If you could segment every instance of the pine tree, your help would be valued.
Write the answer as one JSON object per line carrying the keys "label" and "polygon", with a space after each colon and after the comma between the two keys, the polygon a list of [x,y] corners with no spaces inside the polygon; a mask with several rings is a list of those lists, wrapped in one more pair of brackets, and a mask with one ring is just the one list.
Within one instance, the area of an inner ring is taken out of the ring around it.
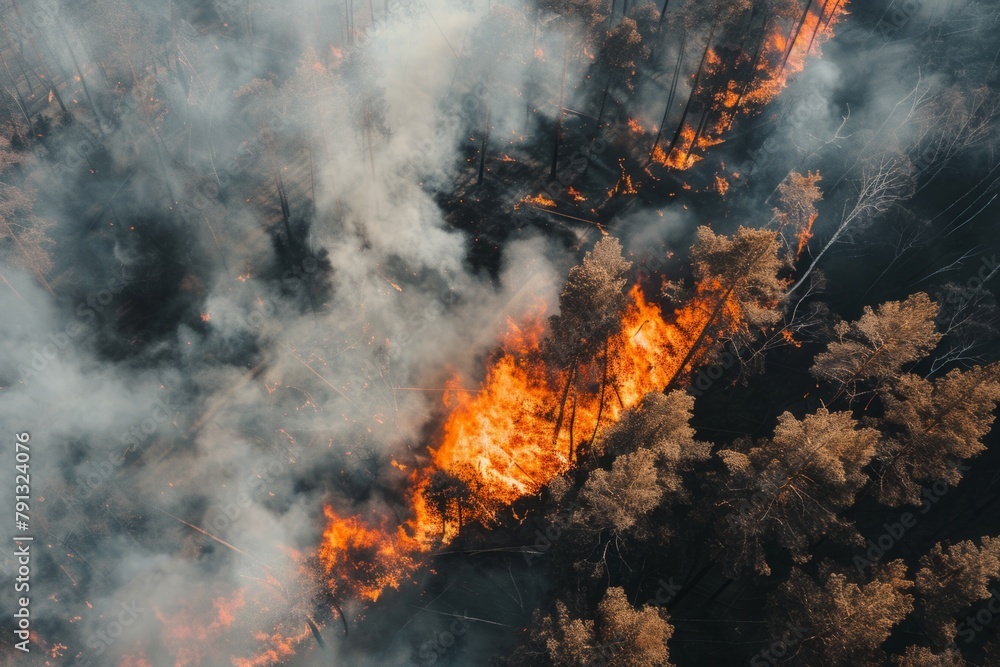
{"label": "pine tree", "polygon": [[993,413],[1000,398],[1000,363],[982,367],[975,367],[967,371],[953,370],[943,377],[932,381],[910,374],[902,376],[886,400],[886,409],[883,421],[890,436],[881,442],[877,456],[880,466],[876,492],[879,501],[892,507],[905,503],[920,504],[920,485],[942,480],[953,486],[961,480],[961,461],[975,456],[986,450],[981,440],[990,430],[995,418]]}
{"label": "pine tree", "polygon": [[609,528],[620,534],[632,528],[640,518],[658,505],[664,493],[664,489],[659,483],[655,466],[655,455],[650,449],[640,449],[635,452],[618,457],[611,466],[611,470],[598,469],[591,472],[578,497],[583,507],[574,517],[574,522],[598,530]]}
{"label": "pine tree", "polygon": [[691,255],[695,286],[694,290],[680,295],[691,302],[694,308],[678,324],[686,329],[686,353],[667,387],[671,387],[696,363],[713,363],[721,352],[724,340],[732,340],[739,346],[751,342],[762,329],[773,325],[782,319],[779,307],[785,286],[778,273],[785,264],[779,257],[779,246],[776,232],[742,227],[731,237],[717,235],[707,227],[699,227]]}
{"label": "pine tree", "polygon": [[[549,361],[557,368],[565,370],[566,377],[557,416],[553,442],[557,440],[563,425],[566,405],[570,390],[577,380],[577,371],[580,364],[595,358],[606,346],[607,341],[620,327],[620,315],[625,303],[624,287],[626,283],[625,274],[632,264],[622,257],[620,243],[614,237],[604,237],[596,244],[593,250],[587,253],[582,263],[571,269],[559,298],[560,314],[550,317],[550,333],[544,344],[544,352]],[[574,454],[570,451],[570,461]]]}
{"label": "pine tree", "polygon": [[595,620],[575,618],[563,601],[557,602],[555,613],[538,619],[530,641],[537,649],[522,649],[507,662],[511,665],[548,665],[554,667],[670,667],[668,643],[673,633],[666,610],[645,605],[637,610],[629,601],[623,589],[619,587],[610,587],[597,607]]}
{"label": "pine tree", "polygon": [[599,603],[596,629],[600,647],[599,654],[605,659],[600,663],[612,667],[669,667],[670,663],[667,643],[674,633],[665,609],[645,606],[638,610],[633,607],[622,588],[614,587],[608,589],[603,600]]}
{"label": "pine tree", "polygon": [[859,428],[849,412],[832,413],[821,409],[801,420],[787,412],[781,415],[773,438],[751,447],[745,440],[734,450],[723,450],[718,453],[726,472],[716,479],[723,489],[716,508],[722,517],[716,524],[717,549],[721,551],[728,570],[736,575],[747,565],[760,574],[770,574],[767,553],[775,545],[788,549],[796,563],[809,561],[809,547],[823,536],[831,533],[856,542],[856,531],[836,514],[851,506],[857,493],[867,480],[864,469],[874,454],[879,435],[874,428]]}
{"label": "pine tree", "polygon": [[811,665],[843,665],[876,667],[884,664],[885,656],[880,647],[895,626],[909,614],[913,607],[913,597],[907,592],[914,584],[906,578],[906,567],[901,559],[874,567],[871,581],[859,583],[849,580],[846,575],[827,566],[821,567],[819,583],[797,568],[793,569],[788,578],[768,599],[768,624],[773,637],[780,637],[792,629],[804,636],[792,648],[787,659],[794,664]]}
{"label": "pine tree", "polygon": [[963,658],[961,653],[956,648],[947,648],[939,653],[935,653],[929,648],[925,647],[909,646],[903,655],[894,657],[894,664],[898,667],[966,667],[970,664]]}
{"label": "pine tree", "polygon": [[883,304],[876,310],[866,306],[861,319],[851,323],[840,321],[834,328],[836,340],[830,343],[826,352],[817,355],[810,373],[819,378],[837,386],[836,398],[845,394],[850,400],[867,391],[877,390],[895,381],[904,367],[926,356],[936,345],[942,336],[935,331],[935,320],[938,310],[937,306],[925,293],[916,293],[902,302],[891,301]]}
{"label": "pine tree", "polygon": [[695,430],[689,424],[694,404],[694,397],[681,390],[675,390],[665,394],[656,391],[648,394],[637,408],[624,416],[599,443],[599,451],[617,455],[633,452],[638,449],[647,449],[656,455],[660,471],[659,482],[669,494],[683,494],[680,473],[689,469],[694,462],[707,459],[710,455],[711,444],[695,441]]}
{"label": "pine tree", "polygon": [[778,187],[778,204],[773,211],[775,222],[785,241],[790,255],[796,259],[802,254],[812,236],[812,227],[818,215],[816,204],[822,200],[823,194],[817,184],[821,179],[820,173],[811,171],[804,174],[792,172]]}
{"label": "pine tree", "polygon": [[955,639],[957,631],[955,614],[977,601],[987,599],[991,596],[990,583],[1000,578],[1000,540],[983,536],[980,547],[968,539],[953,545],[938,543],[920,559],[920,568],[916,576],[916,586],[922,602],[929,633],[934,641],[942,645],[951,644]]}

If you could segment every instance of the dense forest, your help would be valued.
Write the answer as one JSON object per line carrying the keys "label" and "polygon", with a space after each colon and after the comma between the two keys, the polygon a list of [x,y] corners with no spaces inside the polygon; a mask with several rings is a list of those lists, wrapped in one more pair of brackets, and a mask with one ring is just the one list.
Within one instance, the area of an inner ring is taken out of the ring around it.
{"label": "dense forest", "polygon": [[[994,0],[425,0],[171,0],[0,0],[0,416],[10,432],[30,431],[33,445],[31,653],[9,631],[0,642],[4,664],[153,666],[378,665],[609,666],[726,665],[1000,666],[1000,444],[993,428],[1000,395],[1000,313],[996,301],[1000,167],[1000,4]],[[5,551],[0,576],[11,591],[18,561]]]}

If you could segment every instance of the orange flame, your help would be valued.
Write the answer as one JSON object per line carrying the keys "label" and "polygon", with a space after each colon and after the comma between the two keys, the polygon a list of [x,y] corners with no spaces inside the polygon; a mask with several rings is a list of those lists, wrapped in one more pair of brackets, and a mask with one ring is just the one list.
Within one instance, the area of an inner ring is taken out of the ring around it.
{"label": "orange flame", "polygon": [[812,231],[814,224],[818,217],[818,213],[813,213],[810,217],[807,224],[801,229],[798,235],[798,244],[796,254],[796,260],[799,259],[806,248],[813,235]]}
{"label": "orange flame", "polygon": [[619,164],[621,171],[621,176],[613,188],[608,191],[608,196],[613,197],[619,195],[628,195],[637,194],[638,190],[633,183],[631,176],[626,171],[624,165],[624,158],[619,160]]}
{"label": "orange flame", "polygon": [[528,204],[546,208],[556,208],[556,202],[551,198],[541,193],[534,196],[527,196],[521,199],[520,203]]}
{"label": "orange flame", "polygon": [[[327,507],[328,524],[320,551],[321,560],[331,576],[333,591],[375,601],[386,588],[396,589],[420,563],[418,555],[455,538],[464,520],[492,522],[498,509],[535,492],[572,466],[574,453],[589,446],[599,434],[652,391],[662,390],[676,375],[701,361],[699,353],[687,358],[698,341],[712,343],[704,333],[715,313],[725,329],[735,329],[742,323],[739,306],[718,282],[700,286],[690,303],[674,311],[671,321],[665,321],[658,306],[646,300],[639,285],[631,288],[619,331],[607,341],[607,354],[580,364],[574,378],[598,378],[597,382],[575,381],[567,370],[547,366],[541,351],[545,327],[544,308],[539,307],[521,324],[508,321],[508,330],[478,392],[463,391],[457,378],[450,381],[443,401],[449,410],[439,446],[431,449],[432,465],[411,474],[411,517],[393,530],[384,521],[370,526],[353,517],[344,518]],[[442,506],[432,500],[431,476],[440,471],[463,482],[471,493],[465,498],[453,497]],[[569,404],[572,413],[556,432],[557,410],[568,390],[567,383],[574,385]]]}
{"label": "orange flame", "polygon": [[[715,84],[698,85],[697,94],[711,89],[711,98],[706,101],[705,117],[699,123],[699,129],[684,125],[674,148],[669,155],[659,146],[655,147],[651,156],[654,161],[663,166],[680,170],[689,169],[703,157],[694,153],[723,142],[721,135],[728,131],[738,116],[754,113],[773,99],[786,87],[789,79],[804,69],[808,57],[821,55],[821,46],[833,36],[835,27],[847,13],[846,0],[827,12],[824,3],[816,3],[808,11],[800,28],[797,19],[791,28],[776,22],[772,23],[758,53],[741,53],[729,63],[736,71],[726,72],[727,62],[712,49],[708,50],[705,73],[708,81],[723,81]],[[747,76],[737,70],[751,66],[750,81],[746,83]],[[799,28],[790,46],[789,41],[795,28]]]}

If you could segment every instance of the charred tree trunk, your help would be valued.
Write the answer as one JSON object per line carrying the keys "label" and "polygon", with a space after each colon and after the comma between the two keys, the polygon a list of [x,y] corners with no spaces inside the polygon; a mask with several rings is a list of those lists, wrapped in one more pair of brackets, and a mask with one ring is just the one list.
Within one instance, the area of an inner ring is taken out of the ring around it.
{"label": "charred tree trunk", "polygon": [[371,129],[370,125],[366,123],[365,130],[367,144],[370,163],[371,174],[374,179],[375,176],[374,149],[371,133]]}
{"label": "charred tree trunk", "polygon": [[596,122],[597,124],[597,132],[601,129],[604,111],[606,107],[606,103],[613,80],[613,76],[609,75],[602,97],[602,100]]}
{"label": "charred tree trunk", "polygon": [[740,93],[733,108],[738,110],[744,98],[751,88],[755,80],[757,70],[763,50],[763,47],[766,42],[768,23],[767,17],[765,17],[762,25],[761,32],[750,67],[749,74],[742,87]]}
{"label": "charred tree trunk", "polygon": [[272,166],[273,173],[275,177],[281,211],[290,249],[294,247],[295,242],[290,225],[290,210],[282,179],[269,138],[265,132],[264,137],[267,150]]}
{"label": "charred tree trunk", "polygon": [[830,13],[823,22],[823,29],[825,30],[830,24],[840,8],[843,3],[843,0],[837,0],[834,5]]}
{"label": "charred tree trunk", "polygon": [[662,7],[658,25],[662,25],[665,16],[669,5],[669,0],[664,0],[663,7]]}
{"label": "charred tree trunk", "polygon": [[719,77],[708,98],[697,130],[688,149],[688,156],[694,148],[706,130],[709,122],[713,115],[715,101],[717,100],[728,82],[729,76],[726,74],[734,69],[739,56],[743,52],[746,45],[746,41],[756,15],[756,8],[750,14],[747,24],[742,32],[743,36],[738,50],[729,56],[721,70],[722,76]]}
{"label": "charred tree trunk", "polygon": [[249,47],[251,66],[255,68],[255,59],[254,36],[252,10],[252,0],[247,0],[247,13],[246,22],[247,32],[249,39]]}
{"label": "charred tree trunk", "polygon": [[818,34],[823,26],[825,16],[827,7],[829,4],[830,0],[824,0],[823,6],[821,7],[818,19],[809,42],[804,53],[807,55],[811,52],[812,47]]}
{"label": "charred tree trunk", "polygon": [[99,135],[103,140],[102,118],[100,113],[93,100],[81,68],[67,36],[61,22],[57,20],[57,24],[63,40],[70,55],[75,69],[80,81],[88,103],[91,108],[97,122],[97,127]]}
{"label": "charred tree trunk", "polygon": [[807,0],[804,12],[790,35],[782,59],[778,72],[780,74],[784,69],[805,22],[814,0]]}
{"label": "charred tree trunk", "polygon": [[[674,384],[683,374],[686,368],[694,358],[713,325],[725,306],[730,296],[744,276],[736,276],[726,291],[721,297],[682,361],[667,384],[664,390],[671,388]],[[747,268],[747,274],[764,256],[767,252],[767,248],[758,254]]]}
{"label": "charred tree trunk", "polygon": [[715,22],[710,30],[706,44],[692,87],[690,94],[680,121],[666,153],[669,156],[677,144],[680,137],[696,96],[700,81],[711,45],[717,23]]}
{"label": "charred tree trunk", "polygon": [[669,1],[670,0],[664,0],[664,2],[657,25],[655,40],[654,40],[650,50],[650,62],[655,64],[655,60],[658,48],[660,47],[662,29]]}
{"label": "charred tree trunk", "polygon": [[[63,113],[68,116],[71,116],[60,95],[45,65],[44,60],[35,40],[29,32],[28,41],[31,46],[37,60],[37,66],[41,68],[45,78],[42,83],[47,86],[50,92],[59,105]],[[12,0],[12,5],[18,19],[26,29],[27,25],[23,18],[18,2],[16,0]],[[39,76],[40,81],[43,78]]]}
{"label": "charred tree trunk", "polygon": [[574,379],[573,386],[573,399],[568,430],[568,460],[571,465],[574,458],[574,433],[575,419],[578,402],[578,389],[576,379]]}
{"label": "charred tree trunk", "polygon": [[567,380],[560,403],[559,411],[557,416],[553,441],[553,445],[556,445],[558,441],[558,436],[561,430],[565,411],[565,407],[571,386],[575,378],[578,360],[575,357],[571,364]]}
{"label": "charred tree trunk", "polygon": [[593,447],[593,443],[597,436],[603,412],[608,376],[609,356],[609,342],[606,338],[604,348],[603,372],[599,398],[599,406],[594,429],[590,439],[591,450]]}
{"label": "charred tree trunk", "polygon": [[311,145],[308,150],[309,154],[310,168],[311,207],[312,214],[315,216],[316,210],[316,193],[315,170],[315,165],[314,152]]}
{"label": "charred tree trunk", "polygon": [[480,160],[477,181],[477,185],[481,185],[484,179],[486,152],[488,143],[490,128],[491,105],[487,100],[484,133],[480,151]]}
{"label": "charred tree trunk", "polygon": [[17,100],[19,108],[27,123],[32,140],[34,140],[36,133],[28,111],[28,106],[22,95],[2,53],[0,50],[0,62],[12,83]]}
{"label": "charred tree trunk", "polygon": [[[9,45],[14,54],[15,61],[18,69],[25,82],[28,89],[28,94],[29,100],[34,94],[34,86],[26,69],[22,49],[17,48],[6,27],[0,22],[0,28],[3,32],[6,43]],[[12,76],[11,80],[15,87],[18,85],[16,81]],[[45,83],[39,78],[44,87]]]}
{"label": "charred tree trunk", "polygon": [[561,80],[559,106],[557,110],[552,162],[550,170],[550,177],[556,179],[559,147],[562,137],[562,123],[564,103],[566,77],[569,53],[569,43],[567,38],[565,46]]}
{"label": "charred tree trunk", "polygon": [[686,43],[686,32],[685,36],[682,40],[676,64],[674,70],[669,94],[664,113],[650,152],[650,157],[654,153],[662,137],[664,127],[667,121],[675,99],[676,88],[679,80],[679,75],[682,65],[685,53]]}

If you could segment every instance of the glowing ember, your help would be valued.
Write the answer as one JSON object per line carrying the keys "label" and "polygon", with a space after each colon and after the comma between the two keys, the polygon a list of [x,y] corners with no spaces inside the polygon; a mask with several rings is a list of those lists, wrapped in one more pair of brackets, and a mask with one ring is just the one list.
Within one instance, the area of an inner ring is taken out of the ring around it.
{"label": "glowing ember", "polygon": [[619,195],[630,195],[637,194],[638,190],[633,183],[631,176],[626,173],[623,162],[625,158],[619,159],[619,164],[621,171],[621,176],[612,189],[608,191],[608,196],[613,197]]}
{"label": "glowing ember", "polygon": [[556,202],[552,199],[544,194],[540,194],[533,196],[527,196],[520,200],[520,203],[532,205],[547,208],[556,208]]}

